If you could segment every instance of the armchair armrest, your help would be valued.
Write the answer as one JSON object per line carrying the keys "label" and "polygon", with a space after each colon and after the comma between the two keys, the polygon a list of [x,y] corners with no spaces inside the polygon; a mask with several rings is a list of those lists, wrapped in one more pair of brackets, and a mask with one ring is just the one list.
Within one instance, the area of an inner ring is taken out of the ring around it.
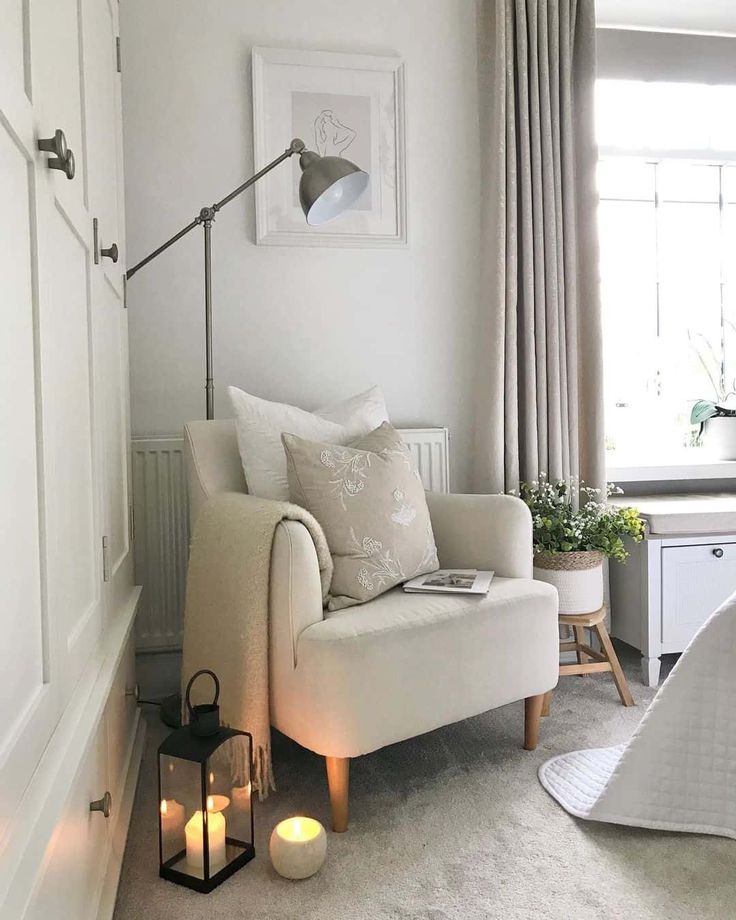
{"label": "armchair armrest", "polygon": [[476,495],[427,493],[427,500],[441,567],[488,569],[503,577],[532,578],[532,521],[529,509],[519,498],[507,495]]}
{"label": "armchair armrest", "polygon": [[269,665],[270,669],[270,708],[272,725],[292,737],[301,737],[300,728],[308,714],[304,713],[304,694],[298,664],[297,652],[300,635],[306,628],[323,620],[322,595],[318,560],[315,545],[307,528],[301,522],[284,520],[276,527],[271,554],[269,611],[270,619]]}
{"label": "armchair armrest", "polygon": [[270,589],[269,600],[272,662],[278,661],[293,668],[296,664],[296,647],[299,636],[304,629],[323,619],[323,603],[318,559],[314,542],[307,528],[300,521],[284,520],[277,525],[271,550]]}

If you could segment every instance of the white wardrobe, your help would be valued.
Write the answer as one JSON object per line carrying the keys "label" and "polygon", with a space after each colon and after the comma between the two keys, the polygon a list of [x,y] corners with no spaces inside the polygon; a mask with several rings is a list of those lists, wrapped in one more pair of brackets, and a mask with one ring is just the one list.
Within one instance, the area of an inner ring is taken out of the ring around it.
{"label": "white wardrobe", "polygon": [[[0,0],[0,429],[3,435],[0,457],[0,919],[9,920],[80,920],[111,915],[142,742],[137,712],[131,631],[139,595],[133,583],[130,489],[127,327],[123,278],[125,260],[117,0]],[[38,141],[55,139],[56,152],[38,150]],[[74,157],[73,174],[63,141]]]}

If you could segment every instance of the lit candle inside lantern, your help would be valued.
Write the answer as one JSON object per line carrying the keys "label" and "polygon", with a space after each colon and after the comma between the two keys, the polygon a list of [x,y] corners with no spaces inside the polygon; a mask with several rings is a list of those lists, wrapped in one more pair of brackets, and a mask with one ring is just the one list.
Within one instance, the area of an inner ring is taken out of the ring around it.
{"label": "lit candle inside lantern", "polygon": [[207,800],[208,806],[208,811],[215,812],[222,812],[229,806],[230,800],[227,796],[219,794],[214,794],[209,796]]}
{"label": "lit candle inside lantern", "polygon": [[318,871],[324,863],[327,845],[326,836],[323,826],[314,819],[306,817],[294,817],[280,822],[274,829],[271,836],[269,848],[273,866],[281,876],[291,879],[301,879],[309,877]]}
{"label": "lit candle inside lantern", "polygon": [[173,799],[163,799],[160,804],[161,822],[162,833],[166,839],[167,836],[179,834],[184,826],[185,814],[184,806],[180,803]]}
{"label": "lit candle inside lantern", "polygon": [[[211,874],[226,862],[226,824],[223,815],[218,811],[212,810],[215,804],[211,795],[207,800],[207,814],[209,858],[209,869]],[[204,821],[202,811],[197,810],[185,826],[186,844],[186,860],[193,867],[200,868],[204,867]]]}
{"label": "lit candle inside lantern", "polygon": [[[221,812],[225,810],[230,804],[230,799],[224,795],[212,793],[207,799],[207,807],[208,811]],[[213,771],[210,771],[209,776],[209,785],[211,789],[215,782],[215,775]]]}

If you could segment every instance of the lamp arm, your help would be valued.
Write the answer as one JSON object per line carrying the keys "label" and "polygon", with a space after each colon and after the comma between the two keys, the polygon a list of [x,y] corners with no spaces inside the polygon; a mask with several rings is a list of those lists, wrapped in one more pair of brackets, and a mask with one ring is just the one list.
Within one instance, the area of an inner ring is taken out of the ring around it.
{"label": "lamp arm", "polygon": [[135,273],[163,252],[196,227],[207,221],[213,220],[216,213],[224,206],[285,160],[297,153],[301,154],[305,148],[304,142],[299,139],[293,139],[289,147],[280,155],[225,197],[211,206],[203,208],[195,219],[173,236],[126,272],[125,279],[129,280]]}

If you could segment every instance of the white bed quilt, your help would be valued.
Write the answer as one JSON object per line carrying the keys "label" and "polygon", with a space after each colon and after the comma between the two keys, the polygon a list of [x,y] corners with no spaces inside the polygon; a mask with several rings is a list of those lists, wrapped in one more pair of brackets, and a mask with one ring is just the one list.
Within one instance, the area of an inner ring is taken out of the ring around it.
{"label": "white bed quilt", "polygon": [[736,593],[713,614],[692,640],[651,704],[629,742],[615,747],[572,752],[548,760],[538,769],[542,786],[570,813],[584,819],[665,830],[704,833],[736,838],[736,641]]}

